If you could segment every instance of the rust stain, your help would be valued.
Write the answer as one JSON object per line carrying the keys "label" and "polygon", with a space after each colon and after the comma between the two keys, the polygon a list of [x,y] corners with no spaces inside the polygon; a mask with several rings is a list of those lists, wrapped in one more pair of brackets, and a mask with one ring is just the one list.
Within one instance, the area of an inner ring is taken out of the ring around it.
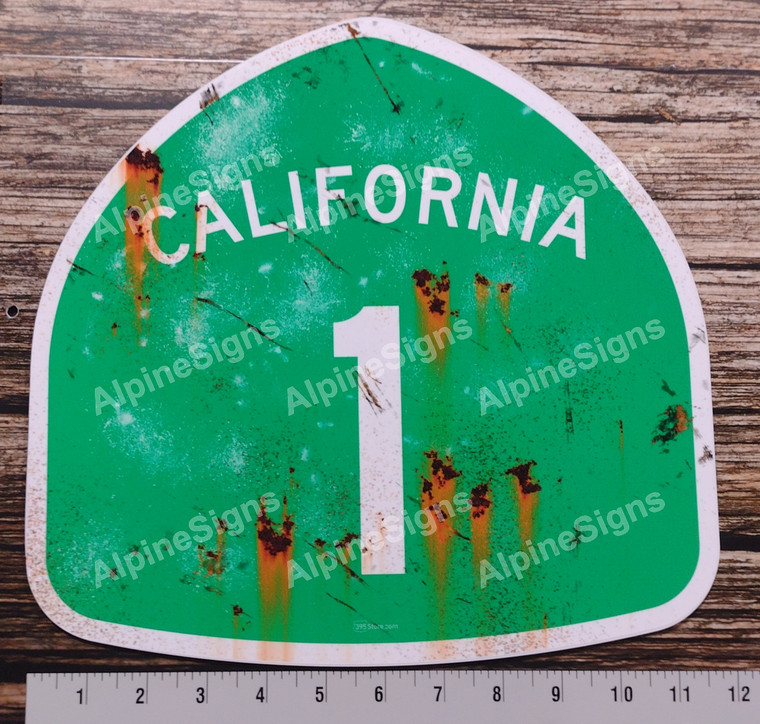
{"label": "rust stain", "polygon": [[426,459],[426,475],[421,475],[421,508],[427,512],[432,526],[434,522],[434,532],[427,536],[429,555],[438,593],[442,595],[446,580],[450,541],[457,534],[448,519],[451,515],[454,496],[456,492],[456,481],[463,473],[455,469],[451,456],[440,457],[434,449],[423,453]]}
{"label": "rust stain", "polygon": [[679,404],[674,406],[669,406],[663,414],[657,428],[657,432],[653,438],[651,443],[661,442],[663,445],[671,441],[678,435],[688,430],[691,421],[683,405]]}
{"label": "rust stain", "polygon": [[201,109],[212,125],[214,125],[213,119],[206,109],[213,103],[219,100],[219,95],[213,83],[211,85],[203,90],[201,95],[200,106]]}
{"label": "rust stain", "polygon": [[353,559],[351,553],[351,543],[356,540],[359,540],[359,536],[352,532],[347,532],[340,541],[335,542],[335,547],[337,554],[335,557],[339,565],[343,568],[347,575],[347,580],[353,578],[362,582],[365,581],[349,566],[348,561]]}
{"label": "rust stain", "polygon": [[471,507],[470,511],[472,534],[473,556],[476,569],[479,573],[480,561],[488,557],[489,553],[489,536],[491,509],[493,502],[489,497],[491,486],[490,480],[488,483],[482,483],[472,488],[470,499]]}
{"label": "rust stain", "polygon": [[482,334],[485,328],[492,293],[495,293],[496,301],[500,322],[506,332],[511,336],[512,332],[509,322],[511,296],[513,285],[507,282],[494,283],[484,275],[476,272],[474,276],[475,295],[478,320],[478,326],[479,334]]}
{"label": "rust stain", "polygon": [[352,541],[360,539],[357,534],[351,532],[347,532],[343,538],[335,544],[336,549],[347,549]]}
{"label": "rust stain", "polygon": [[[135,300],[136,328],[139,334],[142,328],[142,321],[144,313],[143,294],[143,285],[146,266],[146,256],[144,240],[145,232],[142,219],[150,204],[150,200],[160,195],[163,172],[158,155],[149,149],[143,151],[139,146],[135,146],[124,159],[124,169],[126,205],[125,243],[126,267],[128,279],[128,291]],[[158,221],[153,224],[154,236],[158,242]]]}
{"label": "rust stain", "polygon": [[[235,635],[240,631],[245,631],[247,625],[251,623],[251,617],[245,612],[241,606],[234,604],[233,607],[233,628]],[[246,624],[241,626],[240,616],[245,616],[248,620]]]}
{"label": "rust stain", "polygon": [[219,96],[217,91],[213,83],[208,87],[201,92],[200,108],[204,110],[213,103],[219,100]]}
{"label": "rust stain", "polygon": [[[228,527],[227,523],[222,519],[217,518],[215,522],[215,526],[217,533],[216,546],[215,550],[208,549],[202,544],[198,544],[197,548],[198,562],[198,568],[196,575],[205,573],[205,577],[216,576],[219,581],[224,569],[224,552]],[[221,590],[217,589],[217,593],[221,594]]]}
{"label": "rust stain", "polygon": [[[444,260],[442,272],[439,277],[427,269],[416,270],[411,276],[415,283],[414,291],[417,304],[421,330],[423,335],[430,335],[435,340],[443,340],[446,335],[450,334],[451,316],[458,314],[451,311],[450,303],[450,278]],[[441,363],[446,357],[445,352],[447,345],[438,344],[440,352],[435,360]]]}
{"label": "rust stain", "polygon": [[509,318],[511,295],[513,285],[509,283],[499,283],[497,285],[498,301],[501,313],[502,323],[507,333],[511,335],[512,331],[509,324]]}
{"label": "rust stain", "polygon": [[285,640],[290,600],[290,590],[288,584],[288,563],[292,558],[294,521],[292,514],[287,514],[287,496],[284,496],[282,522],[278,525],[267,514],[263,506],[260,511],[256,523],[257,541],[258,578],[262,626],[263,656],[267,660],[275,657],[268,649],[266,644],[280,636]]}
{"label": "rust stain", "polygon": [[421,298],[420,301],[426,306],[431,317],[448,317],[450,310],[449,304],[450,282],[448,271],[444,271],[439,277],[425,268],[414,272],[412,276],[416,283],[415,290]]}
{"label": "rust stain", "polygon": [[491,285],[490,280],[482,274],[475,272],[474,278],[476,289],[476,293],[480,290],[486,290],[486,292]]}
{"label": "rust stain", "polygon": [[521,539],[525,541],[532,537],[532,528],[539,501],[538,493],[543,489],[533,476],[532,469],[537,463],[533,460],[518,464],[506,470],[506,475],[511,476],[515,479],[515,493],[518,511],[518,516]]}
{"label": "rust stain", "polygon": [[486,277],[479,273],[475,273],[474,278],[475,294],[476,302],[479,338],[483,335],[487,319],[487,312],[491,289],[491,281]]}

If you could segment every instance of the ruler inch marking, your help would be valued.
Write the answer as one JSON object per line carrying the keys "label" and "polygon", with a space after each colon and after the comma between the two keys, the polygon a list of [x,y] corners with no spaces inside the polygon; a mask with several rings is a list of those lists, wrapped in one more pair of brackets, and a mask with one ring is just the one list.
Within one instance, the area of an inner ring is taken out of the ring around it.
{"label": "ruler inch marking", "polygon": [[[610,721],[611,714],[624,714],[625,721],[639,721],[646,712],[650,724],[667,724],[688,721],[692,724],[706,724],[724,720],[732,724],[756,723],[760,702],[760,670],[616,669],[500,669],[392,668],[333,670],[319,668],[242,671],[233,671],[241,703],[258,692],[264,674],[264,701],[281,724],[313,720],[319,704],[307,691],[321,681],[324,688],[324,700],[336,713],[335,724],[352,720],[352,701],[364,700],[364,688],[369,683],[370,699],[391,706],[378,708],[376,716],[383,718],[400,708],[426,707],[432,699],[441,705],[435,707],[437,724],[460,724],[461,706],[466,703],[471,714],[484,720],[505,708],[488,715],[491,700],[495,700],[495,685],[501,684],[500,702],[506,704],[509,691],[509,709],[517,714],[532,705],[536,717],[552,717],[549,721],[568,721],[566,713],[582,705],[587,721]],[[153,671],[30,672],[27,676],[27,724],[78,724],[85,721],[106,721],[115,714],[122,714],[118,721],[133,724],[149,719],[165,706],[182,710],[187,705],[185,689],[189,675],[192,689],[205,685],[203,703],[209,704],[211,683],[232,681],[232,671]],[[140,703],[154,705],[117,712],[125,701],[135,703],[134,687],[144,684]],[[269,672],[282,681],[273,703],[269,701]],[[305,705],[291,711],[292,697],[300,686]],[[232,705],[221,690],[217,705],[223,709]],[[66,681],[70,682],[81,687],[81,705]],[[126,691],[118,692],[119,680],[128,674]],[[151,681],[158,685],[155,703],[150,697],[153,693]],[[560,680],[559,692],[552,692],[557,676]],[[93,687],[93,704],[89,705],[89,689]],[[364,679],[361,687],[357,686],[359,673]],[[447,692],[453,681],[452,699]],[[169,686],[174,673],[175,687]],[[180,674],[185,684],[179,688]],[[547,696],[545,680],[552,696]],[[400,689],[390,691],[398,682]],[[610,686],[617,690],[611,697]]]}

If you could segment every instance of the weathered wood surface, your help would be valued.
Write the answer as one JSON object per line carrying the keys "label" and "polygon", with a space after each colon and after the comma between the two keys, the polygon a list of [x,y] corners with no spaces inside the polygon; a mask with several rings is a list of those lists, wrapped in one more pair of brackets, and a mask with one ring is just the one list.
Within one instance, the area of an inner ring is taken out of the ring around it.
{"label": "weathered wood surface", "polygon": [[[281,41],[329,23],[374,12],[437,32],[477,49],[534,82],[585,121],[631,167],[669,221],[691,264],[704,306],[711,349],[723,553],[717,581],[707,600],[691,618],[667,631],[623,642],[493,664],[508,667],[760,668],[760,401],[756,395],[760,353],[760,240],[760,4],[701,0],[662,4],[618,0],[601,4],[576,0],[497,3],[484,0],[357,3],[277,0],[256,2],[210,0],[202,4],[179,0],[162,9],[96,0],[43,4],[5,0],[0,6],[0,382],[0,720],[23,721],[23,681],[26,671],[170,668],[231,668],[221,664],[173,659],[89,644],[63,633],[45,618],[30,594],[24,570],[23,529],[29,355],[35,311],[48,268],[68,225],[98,182],[136,138],[189,93],[235,63]],[[21,312],[13,319],[4,312],[14,304]]]}

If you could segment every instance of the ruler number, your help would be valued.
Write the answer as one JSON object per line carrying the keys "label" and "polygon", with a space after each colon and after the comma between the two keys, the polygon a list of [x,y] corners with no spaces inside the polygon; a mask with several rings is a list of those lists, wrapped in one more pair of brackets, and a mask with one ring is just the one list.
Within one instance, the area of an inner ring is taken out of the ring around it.
{"label": "ruler number", "polygon": [[[661,680],[660,687],[650,680],[650,688],[659,690],[659,701],[664,705],[668,701],[676,705],[672,710],[681,709],[680,705],[686,705],[683,711],[691,711],[692,703],[699,708],[706,704],[718,707],[726,713],[734,708],[729,704],[742,703],[757,704],[757,697],[752,699],[754,682],[749,682],[744,676],[754,672],[733,672],[733,679],[725,680],[718,685],[714,679],[710,688],[709,681],[701,684],[699,678],[689,682],[688,686],[680,679],[684,671],[665,672],[673,685],[669,687]],[[613,702],[632,703],[635,695],[637,702],[642,703],[641,697],[648,694],[641,690],[641,683],[633,682],[631,686],[624,684],[625,678],[632,672],[618,671],[617,685],[609,686],[617,679],[612,679],[607,686]],[[482,698],[489,697],[495,703],[506,702],[506,688],[507,682],[502,679],[499,684],[494,684],[493,671],[487,681],[486,672],[481,672],[484,676],[476,677],[473,671],[473,694]],[[544,678],[542,687],[536,680],[536,692],[540,700],[535,703],[540,707],[546,707],[547,716],[549,709],[555,710],[551,703],[562,703],[564,699],[564,683],[560,677],[563,672],[556,671],[556,684],[552,684]],[[60,687],[59,695],[71,702],[74,707],[85,706],[89,711],[93,705],[89,700],[85,676],[82,673],[82,687],[72,691],[65,685]],[[441,703],[446,710],[446,686],[444,681],[440,684],[435,684],[428,679],[423,686],[416,687],[417,694],[429,702],[431,695],[434,703]],[[196,677],[195,687],[190,686],[181,697],[190,707],[193,703],[202,704],[209,704],[209,680],[200,685]],[[122,690],[122,694],[128,697],[131,690],[135,705],[143,705],[148,703],[148,689],[152,682],[147,680],[139,686],[134,686],[141,678],[124,686],[115,688]],[[387,703],[386,681],[364,689],[364,696],[373,697],[376,703]],[[268,702],[267,685],[259,685],[254,679],[245,693],[264,705]],[[315,703],[327,703],[327,680],[322,679],[323,683],[318,685],[316,681],[310,682]],[[604,701],[610,702],[603,693],[601,699],[595,703],[601,707]],[[97,707],[106,706],[98,695]],[[750,710],[752,706],[736,708]],[[77,685],[73,682],[68,682],[68,686]],[[195,688],[195,696],[190,692]],[[692,702],[692,689],[695,697]],[[378,681],[373,675],[374,683]],[[37,723],[43,720],[35,719]],[[439,675],[444,672],[438,670]],[[721,690],[727,694],[720,694]],[[670,694],[668,698],[666,691]]]}
{"label": "ruler number", "polygon": [[731,695],[731,701],[741,703],[746,702],[750,702],[750,687],[745,685],[746,686],[736,687],[732,686],[728,689]]}
{"label": "ruler number", "polygon": [[621,690],[619,699],[619,691],[617,686],[613,686],[611,690],[613,694],[613,698],[614,702],[621,701],[628,703],[632,702],[633,696],[633,691],[631,686],[624,686]]}

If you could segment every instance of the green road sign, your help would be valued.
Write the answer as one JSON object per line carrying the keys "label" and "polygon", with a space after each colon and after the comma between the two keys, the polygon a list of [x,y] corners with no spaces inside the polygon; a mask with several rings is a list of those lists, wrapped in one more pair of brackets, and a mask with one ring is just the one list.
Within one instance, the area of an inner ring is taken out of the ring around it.
{"label": "green road sign", "polygon": [[[276,47],[232,69],[171,111],[118,162],[82,209],[55,258],[40,304],[33,347],[27,516],[28,575],[37,600],[51,620],[78,637],[122,646],[207,658],[317,665],[372,665],[454,661],[553,650],[645,633],[674,624],[696,609],[711,585],[717,565],[718,536],[708,351],[700,303],[687,265],[665,220],[632,175],[594,135],[558,104],[505,68],[451,41],[393,21],[364,19],[329,27]],[[642,155],[642,164],[665,163],[655,148]]]}

